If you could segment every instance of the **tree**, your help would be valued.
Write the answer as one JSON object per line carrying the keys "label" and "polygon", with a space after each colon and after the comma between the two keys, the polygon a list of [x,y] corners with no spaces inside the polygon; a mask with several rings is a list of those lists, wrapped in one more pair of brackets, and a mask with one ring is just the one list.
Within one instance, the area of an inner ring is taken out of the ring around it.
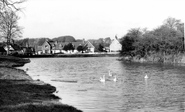
{"label": "tree", "polygon": [[88,48],[86,43],[85,45],[79,45],[77,48],[78,51],[84,53],[84,50],[85,52]]}
{"label": "tree", "polygon": [[7,45],[8,49],[7,54],[9,54],[9,49],[10,41],[15,38],[20,37],[21,37],[22,32],[22,28],[18,25],[18,22],[19,18],[14,11],[10,10],[6,10],[8,11],[0,12],[0,33],[1,37],[5,38],[7,41]]}
{"label": "tree", "polygon": [[63,50],[68,51],[68,46],[66,45],[64,45]]}
{"label": "tree", "polygon": [[102,52],[104,51],[104,48],[100,43],[98,49],[101,53]]}
{"label": "tree", "polygon": [[17,5],[21,4],[27,0],[13,0],[15,1],[9,0],[0,0],[0,8],[1,12],[3,10],[11,9],[13,11],[14,10],[15,11],[16,10],[17,11],[22,9]]}
{"label": "tree", "polygon": [[164,25],[172,29],[177,29],[178,25],[180,24],[180,20],[175,19],[175,18],[170,17],[165,20],[164,21]]}
{"label": "tree", "polygon": [[[20,9],[22,8],[17,5],[21,4],[27,0],[13,0],[15,1],[9,0],[0,0],[0,33],[1,37],[5,37],[7,40],[8,51],[7,54],[9,54],[9,48],[10,40],[17,35],[20,30],[17,26],[18,26],[17,24],[18,16],[16,16],[15,12],[22,10]],[[15,29],[17,30],[14,30]]]}
{"label": "tree", "polygon": [[131,56],[146,57],[154,55],[159,57],[156,57],[161,60],[159,61],[164,61],[166,56],[172,55],[171,56],[177,55],[185,51],[183,50],[184,46],[184,23],[181,22],[181,21],[174,18],[169,18],[165,20],[164,24],[163,24],[159,27],[151,31],[143,30],[138,29],[136,28],[129,30],[127,34],[121,39],[122,48],[121,53],[124,56]]}
{"label": "tree", "polygon": [[68,50],[72,50],[72,52],[75,48],[72,43],[68,43],[68,44],[64,46],[63,50],[68,51]]}
{"label": "tree", "polygon": [[111,43],[111,38],[110,37],[106,37],[104,40],[104,45],[105,47],[109,47]]}
{"label": "tree", "polygon": [[135,40],[140,37],[142,36],[142,32],[140,28],[133,28],[131,29],[130,29],[126,35],[127,36],[132,37],[130,38],[134,38],[134,40]]}
{"label": "tree", "polygon": [[125,56],[130,55],[128,56],[133,56],[133,52],[135,48],[133,45],[135,41],[134,42],[134,38],[128,36],[124,36],[121,42],[122,46],[121,54]]}
{"label": "tree", "polygon": [[168,18],[164,21],[164,25],[169,28],[175,30],[176,32],[179,36],[180,37],[184,37],[184,23],[180,22],[182,21],[177,19],[170,17]]}
{"label": "tree", "polygon": [[72,52],[75,48],[73,44],[71,43],[69,43],[68,46],[68,50],[72,50]]}
{"label": "tree", "polygon": [[83,53],[83,46],[81,45],[80,44],[77,48],[78,51]]}

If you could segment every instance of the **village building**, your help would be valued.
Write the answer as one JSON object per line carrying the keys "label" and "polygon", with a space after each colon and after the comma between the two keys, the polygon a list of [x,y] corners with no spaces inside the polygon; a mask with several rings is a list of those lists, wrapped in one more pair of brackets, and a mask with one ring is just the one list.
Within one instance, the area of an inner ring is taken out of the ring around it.
{"label": "village building", "polygon": [[[7,45],[6,43],[4,43],[1,45],[1,50],[3,50],[3,51],[5,50],[6,53],[7,55],[7,52],[8,52],[8,47],[9,47],[9,54],[11,54],[11,55],[15,55],[15,54],[18,55],[18,54],[23,54],[23,50],[17,44],[10,44],[10,45]],[[5,54],[4,52],[3,54]],[[3,49],[5,49],[3,50]]]}
{"label": "village building", "polygon": [[88,47],[87,52],[90,53],[94,53],[95,49],[96,48],[92,45],[93,44],[88,41],[86,41],[87,49]]}
{"label": "village building", "polygon": [[39,55],[43,54],[42,47],[43,46],[35,46],[35,54],[37,55]]}
{"label": "village building", "polygon": [[115,39],[113,39],[109,47],[110,52],[117,52],[121,51],[122,47],[122,46],[118,40],[116,36]]}
{"label": "village building", "polygon": [[[76,42],[61,42],[53,41],[45,40],[45,42],[41,45],[35,46],[35,53],[39,55],[40,54],[49,54],[64,53],[78,53],[78,49],[77,51],[78,46],[86,46],[87,48],[85,52],[88,53],[94,53],[95,47],[88,41]],[[64,50],[64,47],[69,44],[70,43],[73,45],[74,49],[75,50]]]}
{"label": "village building", "polygon": [[0,55],[6,55],[7,52],[6,51],[4,48],[5,47],[0,47]]}

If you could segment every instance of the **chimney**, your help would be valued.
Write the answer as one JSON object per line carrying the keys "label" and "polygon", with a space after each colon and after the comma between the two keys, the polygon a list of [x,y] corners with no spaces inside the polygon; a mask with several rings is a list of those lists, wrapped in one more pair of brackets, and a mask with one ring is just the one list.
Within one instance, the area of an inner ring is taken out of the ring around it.
{"label": "chimney", "polygon": [[82,44],[85,44],[85,40],[84,37],[82,42],[84,43]]}
{"label": "chimney", "polygon": [[116,41],[118,38],[117,37],[117,33],[115,36]]}

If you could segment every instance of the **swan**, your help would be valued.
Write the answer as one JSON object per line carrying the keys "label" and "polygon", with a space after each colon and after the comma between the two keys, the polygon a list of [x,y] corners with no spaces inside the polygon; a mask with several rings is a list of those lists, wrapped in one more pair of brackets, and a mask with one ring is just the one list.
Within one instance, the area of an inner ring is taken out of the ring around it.
{"label": "swan", "polygon": [[100,82],[105,82],[105,75],[102,76],[104,77],[100,77]]}
{"label": "swan", "polygon": [[117,78],[115,74],[113,81],[116,82],[117,80]]}
{"label": "swan", "polygon": [[144,78],[147,79],[148,79],[148,76],[146,74]]}
{"label": "swan", "polygon": [[109,76],[112,77],[112,74],[110,70],[109,71]]}

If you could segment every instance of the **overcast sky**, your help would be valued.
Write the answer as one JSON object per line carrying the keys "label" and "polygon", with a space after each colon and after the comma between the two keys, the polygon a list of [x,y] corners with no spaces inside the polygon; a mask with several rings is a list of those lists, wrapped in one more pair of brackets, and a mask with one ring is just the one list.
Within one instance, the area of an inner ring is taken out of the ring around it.
{"label": "overcast sky", "polygon": [[28,0],[24,5],[25,9],[23,10],[24,14],[20,14],[21,18],[19,21],[20,25],[24,27],[23,33],[23,37],[26,38],[48,37],[51,38],[60,36],[69,35],[73,36],[77,39],[86,38],[84,39],[102,38],[109,37],[114,38],[117,34],[119,38],[126,34],[129,29],[138,27],[151,29],[156,28],[161,25],[162,25],[163,21],[169,17],[173,17],[177,19],[181,19],[183,23],[185,19],[185,0]]}

